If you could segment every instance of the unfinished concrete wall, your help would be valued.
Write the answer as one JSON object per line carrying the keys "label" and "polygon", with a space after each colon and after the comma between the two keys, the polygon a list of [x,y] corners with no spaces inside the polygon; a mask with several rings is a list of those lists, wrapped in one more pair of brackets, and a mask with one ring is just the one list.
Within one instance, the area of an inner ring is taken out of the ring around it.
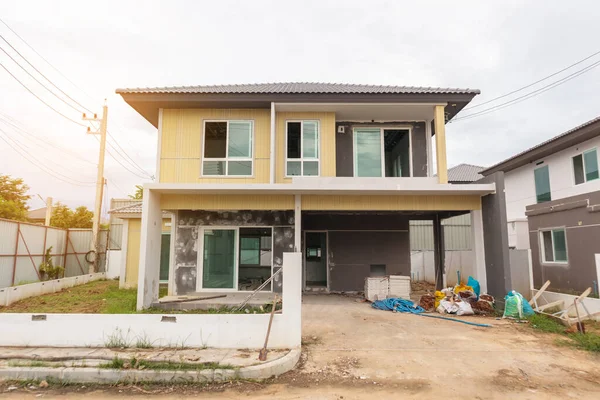
{"label": "unfinished concrete wall", "polygon": [[303,215],[303,230],[328,230],[329,289],[333,291],[364,291],[364,278],[371,276],[371,265],[385,265],[385,274],[410,276],[410,245],[407,216],[387,214],[370,214],[349,213],[345,214],[313,214]]}
{"label": "unfinished concrete wall", "polygon": [[488,292],[493,295],[500,304],[503,304],[503,299],[507,292],[512,290],[512,286],[510,268],[506,206],[506,201],[504,191],[504,172],[497,172],[474,183],[495,183],[496,187],[496,192],[482,197],[482,218],[484,234],[484,244],[487,282]]}
{"label": "unfinished concrete wall", "polygon": [[[416,122],[396,121],[367,123],[336,121],[336,176],[341,177],[351,177],[354,175],[353,170],[353,128],[362,126],[379,127],[409,126],[412,128],[411,141],[413,172],[414,177],[427,177],[427,147],[424,122]],[[338,133],[338,126],[344,126],[344,133]]]}
{"label": "unfinished concrete wall", "polygon": [[[202,226],[260,227],[273,227],[273,273],[281,268],[283,260],[283,252],[293,252],[294,236],[294,210],[274,211],[252,210],[225,211],[185,210],[179,210],[178,215],[175,246],[175,268],[174,276],[177,295],[196,291],[196,274],[202,272],[198,270],[198,256],[197,252],[198,228]],[[273,291],[282,292],[282,276],[277,276],[273,283]]]}
{"label": "unfinished concrete wall", "polygon": [[509,249],[511,277],[512,289],[520,293],[529,300],[530,286],[531,283],[529,274],[530,270],[529,265],[529,249]]}

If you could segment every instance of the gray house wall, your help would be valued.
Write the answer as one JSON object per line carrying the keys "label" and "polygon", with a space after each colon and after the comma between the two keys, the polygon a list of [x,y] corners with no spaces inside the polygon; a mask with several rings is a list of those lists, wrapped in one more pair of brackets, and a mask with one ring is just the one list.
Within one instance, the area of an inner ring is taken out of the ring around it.
{"label": "gray house wall", "polygon": [[[392,127],[400,125],[411,127],[411,138],[413,173],[414,177],[427,177],[427,148],[424,122],[412,122],[398,121],[392,122],[378,123],[342,122],[344,121],[336,122],[336,174],[340,177],[352,177],[354,173],[353,170],[353,128],[363,126],[388,127]],[[344,127],[344,133],[337,133],[339,125]]]}
{"label": "gray house wall", "polygon": [[330,291],[364,291],[364,279],[370,276],[371,265],[385,265],[386,274],[410,276],[410,254],[409,223],[408,216],[404,215],[382,214],[322,214],[317,213],[304,215],[302,223],[303,230],[328,230],[328,247],[329,277]]}
{"label": "gray house wall", "polygon": [[[534,287],[539,288],[546,280],[550,280],[552,289],[564,291],[576,291],[581,292],[593,285],[593,281],[598,281],[595,259],[595,254],[600,254],[600,191],[589,193],[534,205],[527,206],[526,213],[528,217]],[[540,230],[559,227],[566,228],[567,260],[566,265],[547,264],[543,262],[540,246]]]}

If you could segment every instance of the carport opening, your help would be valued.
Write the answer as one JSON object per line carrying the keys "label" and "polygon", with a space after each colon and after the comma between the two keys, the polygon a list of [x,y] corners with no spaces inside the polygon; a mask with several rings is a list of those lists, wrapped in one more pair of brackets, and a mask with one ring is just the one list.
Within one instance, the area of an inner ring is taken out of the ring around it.
{"label": "carport opening", "polygon": [[326,232],[306,232],[305,260],[306,262],[306,287],[327,287],[327,236]]}

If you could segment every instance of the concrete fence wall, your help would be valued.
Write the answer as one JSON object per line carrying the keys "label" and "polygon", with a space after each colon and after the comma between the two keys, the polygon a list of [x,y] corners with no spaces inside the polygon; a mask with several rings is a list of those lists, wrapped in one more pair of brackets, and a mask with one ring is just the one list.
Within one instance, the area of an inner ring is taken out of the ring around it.
{"label": "concrete fence wall", "polygon": [[[263,345],[269,321],[270,314],[195,314],[191,315],[177,314],[112,314],[46,314],[40,318],[30,314],[0,314],[0,327],[10,327],[4,330],[0,336],[0,346],[104,346],[111,340],[118,339],[133,344],[139,339],[150,342],[155,346],[174,346],[228,348],[259,348]],[[298,348],[301,343],[301,308],[302,258],[301,253],[283,253],[283,312],[274,316],[269,342],[269,348]]]}

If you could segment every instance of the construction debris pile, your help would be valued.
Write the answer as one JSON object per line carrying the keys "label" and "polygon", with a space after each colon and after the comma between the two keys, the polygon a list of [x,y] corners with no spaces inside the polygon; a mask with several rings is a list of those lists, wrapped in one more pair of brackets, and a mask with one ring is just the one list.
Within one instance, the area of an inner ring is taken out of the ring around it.
{"label": "construction debris pile", "polygon": [[476,314],[487,315],[494,313],[494,299],[491,295],[485,294],[479,294],[480,289],[479,282],[470,276],[467,284],[460,283],[456,286],[436,291],[434,295],[430,294],[425,294],[420,298],[419,305],[428,312],[436,311],[441,314],[472,315]]}

